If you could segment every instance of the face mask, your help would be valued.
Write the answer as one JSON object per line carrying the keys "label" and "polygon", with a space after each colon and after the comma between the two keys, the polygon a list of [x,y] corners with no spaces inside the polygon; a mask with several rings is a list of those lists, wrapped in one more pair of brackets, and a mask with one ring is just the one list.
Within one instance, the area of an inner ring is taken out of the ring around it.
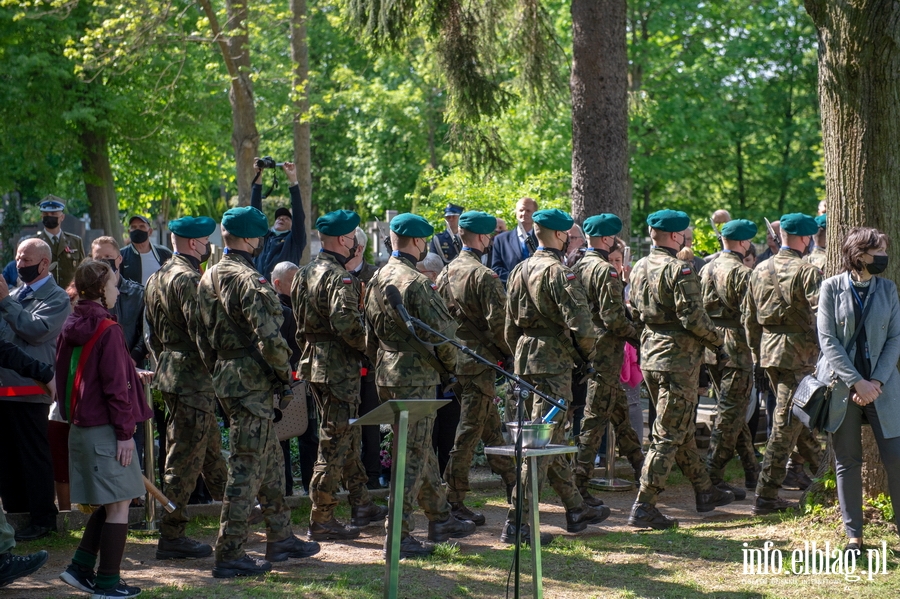
{"label": "face mask", "polygon": [[418,262],[424,261],[428,254],[428,248],[427,243],[423,243],[423,249],[420,253],[419,257],[418,258]]}
{"label": "face mask", "polygon": [[678,250],[679,251],[683,250],[686,246],[686,236],[682,234],[681,237],[682,237]]}
{"label": "face mask", "polygon": [[129,232],[129,236],[132,243],[138,243],[138,244],[146,242],[149,238],[149,232],[138,229],[136,229]]}
{"label": "face mask", "polygon": [[211,255],[211,243],[207,241],[204,252],[201,254],[199,259],[201,263],[207,262]]}
{"label": "face mask", "polygon": [[107,263],[110,267],[112,269],[113,273],[117,273],[116,263],[116,259],[103,259],[102,261]]}
{"label": "face mask", "polygon": [[42,217],[42,222],[43,226],[47,229],[56,229],[59,225],[59,217],[55,216],[48,216],[46,215]]}
{"label": "face mask", "polygon": [[251,253],[252,257],[256,258],[257,257],[261,254],[263,245],[259,238],[256,238],[258,243],[254,248],[253,246]]}
{"label": "face mask", "polygon": [[349,249],[348,258],[349,260],[355,257],[359,247],[359,244],[354,233],[353,244]]}
{"label": "face mask", "polygon": [[27,284],[33,282],[39,275],[40,266],[40,262],[31,266],[23,267],[18,267],[17,272],[20,279]]}
{"label": "face mask", "polygon": [[889,260],[888,256],[875,255],[877,256],[873,256],[873,262],[865,266],[869,273],[873,275],[877,275],[882,273],[886,270]]}
{"label": "face mask", "polygon": [[570,239],[568,235],[567,235],[565,240],[563,243],[561,250],[563,254],[567,254],[568,253],[568,249],[570,245]]}

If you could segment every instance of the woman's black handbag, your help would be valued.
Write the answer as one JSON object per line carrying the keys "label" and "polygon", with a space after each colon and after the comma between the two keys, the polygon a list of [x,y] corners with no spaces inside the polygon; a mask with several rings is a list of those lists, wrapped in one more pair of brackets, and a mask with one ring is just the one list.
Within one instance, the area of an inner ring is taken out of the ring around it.
{"label": "woman's black handbag", "polygon": [[[804,377],[796,389],[792,398],[791,414],[814,432],[823,430],[828,420],[829,408],[832,392],[837,381],[837,375],[832,371],[830,385],[818,380],[815,373]],[[855,331],[844,349],[849,353],[863,327],[871,302],[867,302]]]}

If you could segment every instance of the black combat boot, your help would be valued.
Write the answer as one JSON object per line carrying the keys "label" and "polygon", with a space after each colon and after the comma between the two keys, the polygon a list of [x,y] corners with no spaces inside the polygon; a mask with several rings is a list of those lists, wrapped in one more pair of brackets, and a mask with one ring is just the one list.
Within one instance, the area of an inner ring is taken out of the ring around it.
{"label": "black combat boot", "polygon": [[333,517],[325,522],[310,522],[307,534],[307,538],[312,541],[345,540],[351,540],[359,537],[360,533],[359,527],[344,525]]}
{"label": "black combat boot", "polygon": [[481,512],[476,512],[465,506],[463,502],[450,502],[451,513],[457,520],[468,520],[473,522],[477,526],[483,526],[486,522],[485,516]]}
{"label": "black combat boot", "polygon": [[[400,559],[409,558],[426,557],[432,554],[435,549],[435,545],[427,541],[420,541],[411,535],[408,535],[400,540]],[[385,539],[383,553],[386,560],[390,558],[387,553],[387,539]]]}
{"label": "black combat boot", "polygon": [[442,522],[437,522],[433,521],[429,522],[428,540],[434,542],[444,542],[451,538],[460,538],[465,537],[475,532],[476,526],[472,521],[466,520],[459,520],[451,514],[447,519]]}
{"label": "black combat boot", "polygon": [[633,506],[628,522],[628,525],[639,528],[650,528],[660,530],[668,529],[677,526],[678,522],[676,519],[668,517],[660,513],[658,509],[653,505],[648,503],[636,502]]}
{"label": "black combat boot", "polygon": [[[503,528],[500,539],[502,543],[514,544],[516,538],[514,521],[507,520]],[[525,545],[531,545],[531,533],[529,524],[523,523],[521,529],[521,542]],[[546,532],[540,532],[540,546],[547,546],[554,540],[554,536]]]}
{"label": "black combat boot", "polygon": [[734,501],[735,495],[729,490],[724,490],[712,485],[710,488],[702,492],[695,493],[697,511],[702,513],[711,511],[718,507],[728,505]]}
{"label": "black combat boot", "polygon": [[364,527],[374,522],[383,521],[387,515],[389,511],[387,507],[378,505],[370,501],[369,503],[358,506],[351,506],[351,525],[358,527]]}
{"label": "black combat boot", "polygon": [[253,558],[245,554],[244,556],[235,560],[216,562],[212,572],[214,578],[231,578],[241,576],[261,576],[272,570],[272,564],[268,561],[257,558]]}
{"label": "black combat boot", "polygon": [[797,503],[791,502],[778,497],[771,499],[757,496],[752,512],[755,515],[766,515],[779,512],[785,512],[798,507]]}
{"label": "black combat boot", "polygon": [[745,489],[738,487],[732,486],[727,483],[723,482],[715,483],[715,487],[722,491],[726,491],[731,492],[734,496],[735,500],[742,500],[746,499],[746,493]]}
{"label": "black combat boot", "polygon": [[156,552],[156,559],[162,560],[175,559],[195,559],[204,558],[212,555],[212,548],[210,545],[196,541],[187,537],[182,537],[175,539],[168,539],[160,537]]}
{"label": "black combat boot", "polygon": [[610,514],[610,510],[607,506],[603,505],[595,507],[583,504],[581,508],[569,510],[566,510],[566,528],[567,532],[574,533],[582,531],[589,525],[602,523]]}
{"label": "black combat boot", "polygon": [[320,543],[303,541],[292,534],[290,537],[281,541],[267,543],[266,550],[266,560],[273,562],[280,562],[285,561],[290,558],[304,558],[312,556],[320,552]]}

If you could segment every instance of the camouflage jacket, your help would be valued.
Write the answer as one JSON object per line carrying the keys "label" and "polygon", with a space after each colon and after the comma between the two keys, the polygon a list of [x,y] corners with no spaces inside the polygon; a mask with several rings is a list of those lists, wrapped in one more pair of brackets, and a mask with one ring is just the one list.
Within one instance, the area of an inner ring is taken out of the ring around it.
{"label": "camouflage jacket", "polygon": [[819,291],[823,278],[822,272],[818,268],[803,260],[797,252],[783,248],[773,257],[757,266],[751,275],[744,316],[744,323],[754,362],[761,366],[797,370],[805,370],[814,366],[819,350],[815,325]]}
{"label": "camouflage jacket", "polygon": [[633,316],[643,324],[641,343],[641,367],[646,370],[665,371],[675,371],[682,370],[701,360],[703,347],[714,349],[722,344],[723,339],[712,323],[703,306],[699,279],[689,264],[676,258],[673,251],[667,248],[655,247],[649,255],[638,261],[632,271],[630,281],[630,295]]}
{"label": "camouflage jacket", "polygon": [[804,260],[818,268],[824,273],[826,263],[827,253],[826,249],[817,246],[812,249],[809,255],[804,258]]}
{"label": "camouflage jacket", "polygon": [[508,292],[505,337],[510,348],[514,348],[516,375],[550,375],[570,372],[576,363],[573,353],[576,347],[582,359],[592,360],[597,335],[588,306],[585,291],[576,274],[561,263],[559,255],[551,250],[539,248],[534,254],[514,267],[507,281]]}
{"label": "camouflage jacket", "polygon": [[[457,257],[444,268],[437,280],[438,291],[458,323],[457,335],[464,344],[483,357],[496,362],[512,355],[504,337],[506,306],[506,295],[498,274],[483,264],[475,252],[464,248]],[[475,375],[490,368],[477,362],[460,351],[458,359],[456,374]],[[483,337],[491,343],[485,344],[478,337]],[[480,335],[472,331],[473,326]]]}
{"label": "camouflage jacket", "polygon": [[[370,281],[365,294],[365,311],[367,331],[367,354],[376,364],[376,385],[387,387],[410,386],[432,386],[440,383],[441,375],[409,342],[409,332],[396,311],[391,308],[384,294],[384,288],[393,284],[400,293],[403,304],[411,316],[418,318],[434,329],[450,337],[455,335],[456,325],[446,305],[429,279],[415,269],[415,264],[403,254],[392,256]],[[437,360],[451,373],[455,370],[457,359],[457,348],[447,343],[434,347]],[[439,339],[418,329],[417,333],[420,338],[429,343],[438,343]]]}
{"label": "camouflage jacket", "polygon": [[[186,256],[176,254],[148,279],[144,294],[149,332],[148,341],[157,363],[152,387],[164,392],[184,395],[186,403],[192,407],[211,412],[214,407],[208,399],[213,393],[213,387],[208,368],[215,362],[205,363],[196,341],[203,328],[198,301],[197,291],[201,276]],[[196,394],[206,394],[206,398],[196,397]]]}
{"label": "camouflage jacket", "polygon": [[624,287],[617,271],[599,251],[588,249],[582,258],[575,263],[573,270],[578,275],[585,290],[594,325],[597,327],[599,335],[595,344],[594,366],[600,373],[612,380],[617,380],[620,375],[624,358],[624,341],[631,341],[637,348],[640,344],[637,331],[626,312],[624,298]]}
{"label": "camouflage jacket", "polygon": [[321,251],[315,260],[300,269],[293,279],[291,296],[293,309],[297,323],[297,343],[303,350],[299,368],[300,374],[304,380],[317,383],[335,383],[359,377],[361,353],[366,349],[364,322],[360,304],[360,282],[353,276],[329,253]]}
{"label": "camouflage jacket", "polygon": [[[260,364],[253,358],[249,349],[244,347],[233,327],[224,316],[225,310],[243,334],[256,344],[263,357],[281,381],[289,381],[291,376],[289,347],[280,332],[283,318],[281,305],[273,288],[255,269],[245,253],[230,251],[216,264],[203,274],[198,290],[198,299],[204,330],[196,339],[208,361],[215,359],[212,375],[214,387],[219,398],[238,398],[247,410],[259,417],[270,418],[274,415],[272,394],[263,395],[259,393],[273,391],[273,384]],[[220,301],[212,280],[213,273],[217,273],[222,296]]]}
{"label": "camouflage jacket", "polygon": [[[743,303],[746,297],[752,270],[744,265],[738,254],[724,250],[718,254],[715,259],[705,265],[700,273],[703,305],[712,321],[724,338],[724,349],[730,359],[721,366],[745,370],[752,370],[753,362],[742,321]],[[708,353],[706,363],[716,364],[715,357]]]}

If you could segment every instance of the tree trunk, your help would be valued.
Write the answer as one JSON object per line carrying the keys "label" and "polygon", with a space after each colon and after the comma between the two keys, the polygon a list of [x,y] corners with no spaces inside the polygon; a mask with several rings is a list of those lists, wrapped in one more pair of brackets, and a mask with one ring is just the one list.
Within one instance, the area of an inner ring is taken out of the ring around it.
{"label": "tree trunk", "polygon": [[[900,214],[896,208],[900,203],[900,100],[900,4],[890,0],[805,0],[806,7],[818,30],[819,48],[819,93],[821,110],[828,221],[828,265],[832,275],[838,267],[841,243],[852,226],[871,226],[880,229],[896,242],[900,237]],[[864,492],[868,498],[887,491],[878,453],[873,441],[864,437],[864,457],[863,472]],[[896,282],[900,273],[900,261],[894,260],[884,275]]]}
{"label": "tree trunk", "polygon": [[255,106],[250,71],[251,67],[247,29],[248,13],[247,0],[225,0],[227,18],[224,35],[218,23],[216,13],[209,0],[198,0],[209,22],[214,38],[218,44],[231,80],[229,98],[232,108],[232,116],[233,124],[232,141],[236,162],[236,175],[239,205],[248,205],[250,201],[252,181],[255,175],[254,158],[258,155],[259,135],[255,122]]}
{"label": "tree trunk", "polygon": [[109,158],[108,140],[105,135],[89,130],[81,132],[83,178],[90,207],[91,228],[104,230],[105,234],[111,236],[120,241],[123,239],[123,227],[119,217],[116,191]]}
{"label": "tree trunk", "polygon": [[[311,206],[311,136],[309,120],[309,102],[308,83],[309,67],[308,63],[307,12],[307,0],[291,0],[290,4],[292,16],[291,27],[291,50],[294,72],[292,96],[294,100],[295,112],[293,122],[293,135],[296,170],[306,219],[307,239],[311,239],[311,221],[312,217]],[[309,242],[302,253],[302,263],[308,263],[310,256]]]}
{"label": "tree trunk", "polygon": [[625,0],[573,0],[571,10],[573,25],[573,61],[570,82],[572,101],[573,143],[572,166],[572,208],[574,218],[581,223],[588,216],[608,211],[619,216],[624,223],[630,223],[630,207],[627,190],[628,143],[627,128],[627,111],[628,67],[626,40],[626,15],[627,5]]}

